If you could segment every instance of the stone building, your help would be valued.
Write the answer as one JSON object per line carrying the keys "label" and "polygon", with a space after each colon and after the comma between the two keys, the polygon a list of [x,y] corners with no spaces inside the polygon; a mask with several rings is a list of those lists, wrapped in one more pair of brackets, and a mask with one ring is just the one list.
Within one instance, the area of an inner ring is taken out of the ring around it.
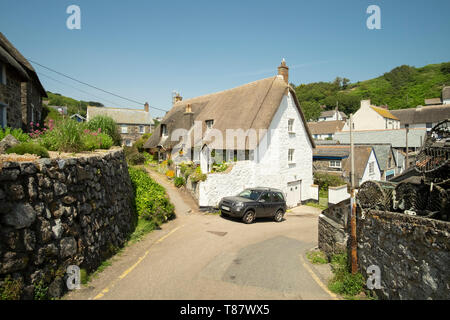
{"label": "stone building", "polygon": [[33,67],[0,31],[0,123],[1,127],[10,127],[21,128],[26,130],[31,122],[40,122],[42,113],[42,97],[47,97],[46,92],[41,83]]}
{"label": "stone building", "polygon": [[139,109],[117,108],[98,107],[88,106],[87,111],[87,121],[98,115],[109,116],[119,125],[119,132],[122,138],[123,145],[128,146],[132,146],[133,143],[141,138],[144,133],[153,133],[154,126],[154,122],[149,112],[149,106],[147,102],[143,110]]}

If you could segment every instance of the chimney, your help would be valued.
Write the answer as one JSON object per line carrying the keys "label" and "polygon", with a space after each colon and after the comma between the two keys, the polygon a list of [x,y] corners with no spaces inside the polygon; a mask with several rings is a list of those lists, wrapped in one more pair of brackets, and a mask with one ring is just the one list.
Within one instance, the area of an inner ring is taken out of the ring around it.
{"label": "chimney", "polygon": [[174,104],[178,102],[182,101],[183,98],[182,97],[179,93],[176,93],[174,97],[174,101],[173,102]]}
{"label": "chimney", "polygon": [[371,103],[371,101],[369,100],[361,100],[360,104],[361,108],[369,108]]}
{"label": "chimney", "polygon": [[193,126],[194,122],[194,113],[192,112],[192,108],[191,104],[187,104],[185,108],[184,119],[185,117],[185,126],[188,130],[189,129]]}
{"label": "chimney", "polygon": [[287,85],[288,83],[289,85],[289,69],[286,64],[284,57],[279,67],[278,68],[278,75],[284,76],[283,77],[285,81]]}
{"label": "chimney", "polygon": [[144,109],[146,113],[147,112],[148,114],[149,110],[149,105],[147,101],[144,105]]}

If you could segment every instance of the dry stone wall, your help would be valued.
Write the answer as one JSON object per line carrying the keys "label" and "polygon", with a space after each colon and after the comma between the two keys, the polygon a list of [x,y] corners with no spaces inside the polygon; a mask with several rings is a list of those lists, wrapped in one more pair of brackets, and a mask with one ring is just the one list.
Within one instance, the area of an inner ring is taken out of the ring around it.
{"label": "dry stone wall", "polygon": [[5,279],[12,279],[22,285],[22,298],[29,299],[34,297],[36,286],[47,287],[50,297],[57,297],[62,295],[66,289],[66,270],[69,265],[76,265],[89,272],[94,270],[124,244],[135,226],[136,218],[133,203],[133,191],[124,155],[122,149],[113,149],[105,153],[62,159],[40,159],[33,162],[3,162],[0,171],[0,286],[5,285]]}

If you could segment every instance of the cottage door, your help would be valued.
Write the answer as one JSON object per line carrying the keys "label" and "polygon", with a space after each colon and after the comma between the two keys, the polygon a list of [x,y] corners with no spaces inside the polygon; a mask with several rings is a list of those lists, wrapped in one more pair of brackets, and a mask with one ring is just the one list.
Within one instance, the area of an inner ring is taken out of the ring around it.
{"label": "cottage door", "polygon": [[290,207],[294,207],[301,203],[301,179],[297,181],[289,182],[287,186],[287,206]]}

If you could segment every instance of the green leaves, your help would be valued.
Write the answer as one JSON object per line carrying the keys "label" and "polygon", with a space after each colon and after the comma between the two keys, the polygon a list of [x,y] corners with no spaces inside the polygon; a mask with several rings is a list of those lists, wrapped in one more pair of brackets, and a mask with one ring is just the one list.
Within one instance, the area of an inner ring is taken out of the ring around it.
{"label": "green leaves", "polygon": [[144,170],[131,167],[129,167],[129,173],[135,193],[135,203],[138,216],[146,219],[147,220],[154,221],[156,225],[160,225],[162,223],[175,217],[174,206],[170,202],[163,187],[150,178]]}

